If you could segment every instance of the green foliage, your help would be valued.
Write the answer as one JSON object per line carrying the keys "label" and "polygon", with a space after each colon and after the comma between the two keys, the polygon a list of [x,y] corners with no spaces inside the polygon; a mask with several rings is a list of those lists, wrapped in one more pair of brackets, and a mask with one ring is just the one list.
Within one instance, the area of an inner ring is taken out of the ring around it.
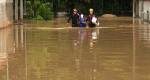
{"label": "green foliage", "polygon": [[42,16],[38,15],[34,18],[31,19],[36,20],[44,20],[44,18]]}
{"label": "green foliage", "polygon": [[33,17],[33,11],[31,1],[27,1],[26,3],[27,9],[26,7],[27,16],[26,17],[30,19]]}
{"label": "green foliage", "polygon": [[43,19],[47,20],[51,19],[53,14],[51,8],[49,7],[50,5],[50,3],[44,3],[46,4],[41,4],[39,8],[38,7],[39,15],[40,15],[44,18]]}
{"label": "green foliage", "polygon": [[43,20],[48,20],[52,19],[53,15],[52,7],[52,3],[50,0],[49,2],[44,0],[29,0],[27,1],[26,2],[26,7],[27,5],[26,10],[27,14],[26,18],[28,19]]}

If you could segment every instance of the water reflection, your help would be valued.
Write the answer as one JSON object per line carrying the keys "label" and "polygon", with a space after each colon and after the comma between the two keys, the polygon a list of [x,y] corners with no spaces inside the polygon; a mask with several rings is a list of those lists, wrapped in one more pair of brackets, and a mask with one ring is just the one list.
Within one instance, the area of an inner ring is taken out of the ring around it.
{"label": "water reflection", "polygon": [[[149,49],[147,46],[150,44],[146,43],[150,39],[146,38],[142,38],[141,34],[149,34],[148,30],[143,27],[144,25],[140,24],[133,24],[133,27],[118,27],[117,25],[112,28],[70,28],[58,29],[52,28],[54,29],[27,28],[25,28],[29,26],[20,26],[18,25],[11,28],[4,29],[0,31],[1,52],[0,56],[4,56],[0,60],[4,59],[5,61],[1,63],[2,67],[0,65],[0,80],[149,80],[149,72],[150,74],[149,67],[150,67],[149,60]],[[9,42],[9,46],[5,46],[8,44]],[[5,49],[7,48],[9,52]]]}
{"label": "water reflection", "polygon": [[88,38],[89,42],[90,43],[88,43],[91,48],[95,45],[94,44],[98,38],[99,34],[99,29],[93,29],[89,31],[90,30],[82,29],[79,29],[75,30],[72,31],[76,31],[72,34],[76,34],[77,38],[74,39],[74,46],[80,45],[84,45],[82,44],[87,41]]}
{"label": "water reflection", "polygon": [[0,30],[0,75],[1,73],[0,78],[0,80],[25,80],[26,77],[24,76],[25,74],[25,70],[26,72],[25,67],[26,69],[25,64],[25,54],[24,49],[25,51],[24,44],[24,40],[26,40],[22,38],[24,38],[24,33],[23,35],[24,31],[23,26],[13,26],[15,27],[11,27],[3,29]]}
{"label": "water reflection", "polygon": [[[150,78],[150,70],[147,68],[150,67],[149,60],[150,62],[150,57],[149,59],[150,53],[149,55],[150,51],[150,48],[149,50],[150,46],[150,25],[146,23],[142,24],[144,23],[140,23],[139,26],[135,27],[135,36],[136,34],[135,39],[135,43],[136,41],[135,47],[136,59],[135,57],[136,61],[136,67],[137,65],[136,72],[136,76],[138,76],[137,80],[142,80],[140,79],[149,80]],[[143,76],[140,76],[141,75]]]}
{"label": "water reflection", "polygon": [[0,72],[1,75],[0,74],[0,79],[3,80],[8,78],[7,71],[8,71],[8,67],[5,66],[8,66],[8,60],[9,56],[7,55],[12,54],[14,53],[13,36],[13,33],[12,35],[13,31],[12,28],[7,28],[3,30],[0,30],[0,71],[2,70],[6,70],[6,73],[5,71],[1,74]]}
{"label": "water reflection", "polygon": [[137,37],[141,40],[143,40],[148,44],[150,40],[150,25],[147,23],[143,23],[145,24],[139,24],[142,26],[137,27],[138,34],[139,36]]}
{"label": "water reflection", "polygon": [[14,28],[14,35],[15,41],[14,39],[16,47],[17,48],[24,48],[25,44],[25,35],[24,26],[22,25],[16,25]]}
{"label": "water reflection", "polygon": [[[70,80],[70,79],[74,80],[78,79],[79,80],[95,80],[100,79],[105,80],[110,79],[106,76],[109,74],[113,76],[110,76],[115,79],[123,79],[123,78],[127,79],[129,78],[131,73],[132,73],[130,67],[132,67],[130,60],[132,61],[132,56],[128,53],[132,53],[132,49],[128,48],[125,44],[127,43],[131,43],[132,38],[130,41],[130,36],[128,40],[123,40],[124,38],[123,36],[122,39],[117,39],[121,37],[117,37],[109,41],[108,39],[111,39],[110,35],[100,35],[100,31],[105,32],[105,31],[110,33],[114,31],[115,30],[109,30],[105,29],[99,30],[101,29],[80,29],[58,30],[42,30],[44,31],[38,30],[26,30],[21,26],[16,26],[15,28],[14,26],[15,46],[15,58],[10,58],[10,60],[7,65],[8,69],[6,70],[8,70],[7,74],[8,74],[10,80],[36,80],[34,79],[39,80],[61,79],[66,80],[66,79]],[[119,36],[117,31],[114,36]],[[121,42],[125,46],[120,47]],[[118,40],[119,43],[115,42],[112,40]],[[126,65],[128,68],[123,67]],[[114,46],[111,45],[116,44],[116,46]],[[132,45],[127,44],[131,47]],[[121,33],[120,30],[119,33]]]}

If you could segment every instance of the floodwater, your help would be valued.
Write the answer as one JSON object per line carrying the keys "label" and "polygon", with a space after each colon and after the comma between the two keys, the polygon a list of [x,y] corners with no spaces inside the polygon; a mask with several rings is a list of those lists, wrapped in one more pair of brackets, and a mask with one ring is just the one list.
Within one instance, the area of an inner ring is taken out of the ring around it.
{"label": "floodwater", "polygon": [[65,23],[65,20],[59,20],[43,22],[41,21],[26,21],[24,25],[17,25],[0,30],[0,80],[150,80],[150,47],[150,25],[146,23],[141,23],[141,21],[137,19],[127,18],[123,18],[103,19],[102,17],[100,27],[94,28],[68,28],[69,25],[65,24],[59,24],[61,23]]}

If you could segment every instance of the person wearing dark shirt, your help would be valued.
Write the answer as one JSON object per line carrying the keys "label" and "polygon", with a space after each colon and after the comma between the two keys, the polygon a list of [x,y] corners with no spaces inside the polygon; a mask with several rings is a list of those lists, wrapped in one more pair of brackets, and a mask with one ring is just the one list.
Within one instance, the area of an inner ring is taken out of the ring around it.
{"label": "person wearing dark shirt", "polygon": [[77,9],[73,9],[73,12],[71,16],[69,17],[68,22],[69,23],[71,19],[72,21],[72,27],[79,27],[79,15]]}
{"label": "person wearing dark shirt", "polygon": [[94,14],[94,10],[93,9],[89,9],[89,14],[86,21],[87,21],[88,26],[91,27],[96,27],[97,23],[97,19]]}

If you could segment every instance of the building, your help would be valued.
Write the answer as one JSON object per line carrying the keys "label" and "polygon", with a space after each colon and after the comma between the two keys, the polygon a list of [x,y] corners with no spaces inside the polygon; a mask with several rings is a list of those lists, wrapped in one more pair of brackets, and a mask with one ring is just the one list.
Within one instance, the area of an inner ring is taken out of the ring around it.
{"label": "building", "polygon": [[13,23],[14,22],[18,22],[20,19],[20,21],[23,20],[23,0],[0,0],[0,28],[2,28],[7,26]]}
{"label": "building", "polygon": [[10,24],[11,22],[12,24],[13,16],[13,1],[11,0],[0,0],[0,28],[1,28]]}
{"label": "building", "polygon": [[139,17],[147,21],[150,21],[150,0],[140,0],[138,4],[137,10],[140,11],[138,13]]}

